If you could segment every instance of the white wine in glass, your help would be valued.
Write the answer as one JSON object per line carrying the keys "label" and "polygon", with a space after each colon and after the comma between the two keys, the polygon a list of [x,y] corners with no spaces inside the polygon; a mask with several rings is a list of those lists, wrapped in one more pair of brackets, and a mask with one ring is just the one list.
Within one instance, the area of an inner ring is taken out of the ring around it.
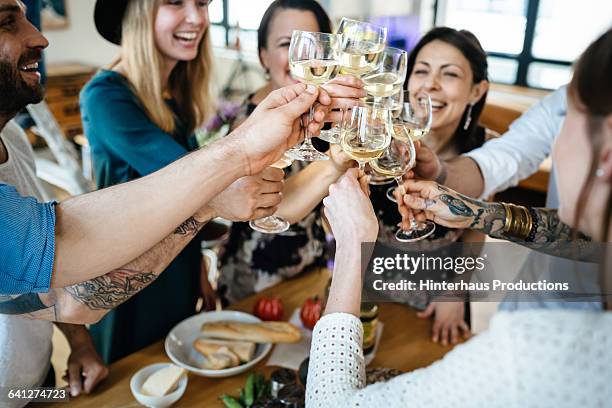
{"label": "white wine in glass", "polygon": [[399,79],[398,75],[394,73],[374,73],[363,78],[364,88],[369,95],[381,98],[391,96],[401,91],[404,82]]}
{"label": "white wine in glass", "polygon": [[375,102],[381,103],[382,98],[389,97],[401,91],[407,75],[407,55],[406,51],[396,48],[390,47],[386,47],[381,54],[379,65],[371,72],[363,77],[364,88],[369,95],[373,96]]}
{"label": "white wine in glass", "polygon": [[340,145],[345,153],[358,162],[360,170],[364,172],[365,164],[380,157],[385,151],[391,140],[392,128],[391,115],[389,109],[375,105],[364,104],[350,108],[344,116],[341,127],[341,136]]}
{"label": "white wine in glass", "polygon": [[[342,74],[349,74],[360,77],[372,71],[379,65],[381,53],[384,49],[387,35],[387,28],[381,26],[344,17],[341,21],[337,31],[337,35],[341,36],[340,49],[340,67],[339,72]],[[321,130],[319,138],[330,143],[340,143],[340,126],[336,124],[329,130]]]}
{"label": "white wine in glass", "polygon": [[[258,219],[249,221],[249,226],[253,229],[262,233],[273,234],[285,232],[290,228],[290,223],[281,217],[276,215],[271,215]],[[293,160],[285,155],[280,159],[270,166],[281,169],[291,166]]]}
{"label": "white wine in glass", "polygon": [[[296,79],[305,84],[318,86],[334,78],[338,71],[339,61],[339,50],[340,36],[336,34],[300,31],[296,30],[292,35],[289,50],[289,64],[292,76]],[[310,161],[327,160],[330,158],[325,154],[316,150],[312,144],[311,135],[308,129],[308,124],[312,122],[314,113],[314,107],[310,107],[308,122],[305,126],[305,138],[302,144],[289,149],[285,154],[289,157],[296,160]]]}
{"label": "white wine in glass", "polygon": [[290,69],[292,77],[303,83],[315,85],[320,85],[325,83],[336,76],[339,65],[337,61],[306,60],[304,61],[290,63]]}
{"label": "white wine in glass", "polygon": [[384,47],[384,43],[380,44],[374,41],[359,41],[349,38],[347,38],[340,55],[341,72],[358,76],[362,76],[372,71],[378,66],[381,53]]}

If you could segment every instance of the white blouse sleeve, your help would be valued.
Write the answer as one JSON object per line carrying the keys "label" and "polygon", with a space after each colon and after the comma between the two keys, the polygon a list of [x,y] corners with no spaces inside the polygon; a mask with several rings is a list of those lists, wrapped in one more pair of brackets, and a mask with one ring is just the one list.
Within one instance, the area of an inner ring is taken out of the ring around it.
{"label": "white blouse sleeve", "polygon": [[464,344],[458,346],[442,360],[426,368],[399,376],[389,381],[375,384],[365,387],[365,365],[361,346],[363,331],[360,320],[353,315],[341,313],[334,313],[325,316],[318,322],[313,331],[306,395],[306,406],[310,408],[329,407],[418,407],[427,406],[431,407],[447,405],[452,406],[478,406],[489,407],[492,401],[500,402],[500,393],[496,385],[510,382],[508,365],[513,363],[503,356],[504,339],[494,340],[486,331]]}

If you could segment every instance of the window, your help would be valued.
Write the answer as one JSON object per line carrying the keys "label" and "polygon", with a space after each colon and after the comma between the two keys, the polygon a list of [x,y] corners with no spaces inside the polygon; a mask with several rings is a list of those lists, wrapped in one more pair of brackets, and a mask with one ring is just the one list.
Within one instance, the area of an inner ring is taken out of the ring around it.
{"label": "window", "polygon": [[561,2],[554,0],[437,0],[437,24],[469,29],[478,37],[489,56],[489,73],[492,81],[542,88],[554,89],[568,82],[571,74],[571,64],[590,43],[609,28],[612,11],[612,1],[588,0]]}
{"label": "window", "polygon": [[257,48],[257,30],[264,13],[273,0],[214,0],[209,7],[209,14],[212,25],[212,37],[213,45],[218,46],[230,46],[236,43],[236,37],[239,36],[242,49],[249,51],[255,51]]}

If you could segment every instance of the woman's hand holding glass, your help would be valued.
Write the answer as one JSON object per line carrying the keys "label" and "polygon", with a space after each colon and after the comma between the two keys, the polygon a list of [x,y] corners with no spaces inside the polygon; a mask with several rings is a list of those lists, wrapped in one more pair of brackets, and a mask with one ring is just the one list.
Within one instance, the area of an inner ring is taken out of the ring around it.
{"label": "woman's hand holding glass", "polygon": [[[334,78],[338,72],[339,58],[339,35],[333,34],[316,32],[294,31],[292,35],[289,51],[289,63],[292,77],[305,84],[318,86]],[[315,149],[310,139],[312,135],[306,127],[305,141],[299,146],[293,147],[286,152],[291,159],[309,161],[328,160],[328,156]],[[311,107],[308,122],[312,121],[314,114],[314,107]]]}
{"label": "woman's hand holding glass", "polygon": [[405,192],[404,196],[396,194],[402,198],[398,205],[402,218],[402,228],[408,228],[410,224],[410,213],[413,213],[415,218],[420,221],[427,219],[449,228],[473,228],[475,219],[481,208],[486,213],[480,214],[479,219],[484,220],[488,208],[494,210],[495,205],[467,197],[435,182],[431,181],[409,179],[404,181],[403,186]]}
{"label": "woman's hand holding glass", "polygon": [[363,242],[375,242],[378,234],[378,224],[371,201],[368,196],[368,187],[364,177],[359,177],[358,169],[350,169],[342,176],[338,182],[330,186],[328,196],[323,200],[325,216],[329,222],[338,245],[359,245]]}

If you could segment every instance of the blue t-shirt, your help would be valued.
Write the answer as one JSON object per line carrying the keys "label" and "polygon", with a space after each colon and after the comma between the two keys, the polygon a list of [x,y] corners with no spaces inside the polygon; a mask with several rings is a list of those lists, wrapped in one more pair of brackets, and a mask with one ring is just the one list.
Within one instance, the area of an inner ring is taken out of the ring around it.
{"label": "blue t-shirt", "polygon": [[33,197],[22,197],[12,185],[0,184],[0,295],[7,295],[32,292],[45,292],[49,290],[53,268],[55,245],[55,203],[38,203]]}

